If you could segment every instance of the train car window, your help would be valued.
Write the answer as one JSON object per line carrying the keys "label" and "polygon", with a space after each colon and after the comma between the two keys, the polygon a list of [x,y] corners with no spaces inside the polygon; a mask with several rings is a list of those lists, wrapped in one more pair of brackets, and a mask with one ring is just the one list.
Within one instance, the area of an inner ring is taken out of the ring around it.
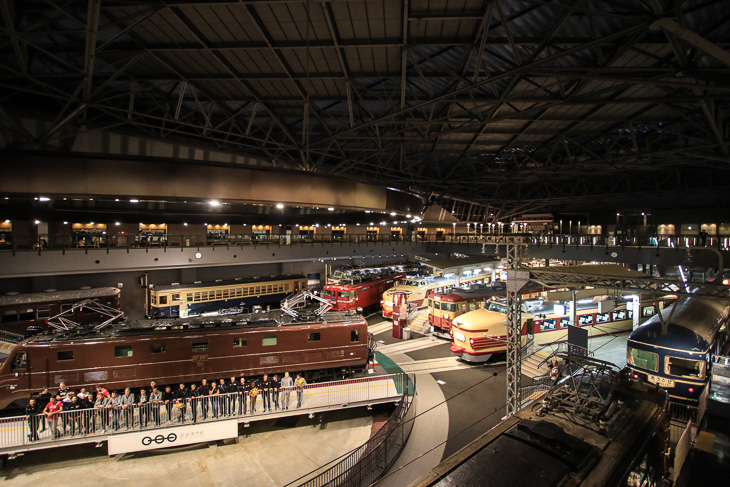
{"label": "train car window", "polygon": [[607,313],[598,313],[596,316],[596,322],[599,323],[605,323],[610,322],[610,312],[605,312]]}
{"label": "train car window", "polygon": [[28,309],[24,309],[19,312],[19,321],[25,321],[34,320],[35,318],[35,309],[31,308],[26,308]]}
{"label": "train car window", "polygon": [[631,365],[656,372],[658,371],[658,354],[630,347],[627,348],[627,361],[629,365]]}
{"label": "train car window", "polygon": [[618,321],[627,319],[627,310],[623,310],[613,311],[612,313],[613,319],[614,321]]}
{"label": "train car window", "polygon": [[181,296],[180,293],[177,293],[172,295],[172,300],[175,301],[179,301]]}
{"label": "train car window", "polygon": [[200,302],[201,300],[201,292],[195,292],[194,295],[194,301],[196,302]]}
{"label": "train car window", "polygon": [[262,338],[262,346],[273,346],[277,345],[277,336],[268,336]]}
{"label": "train car window", "polygon": [[160,305],[166,305],[168,302],[168,296],[166,295],[161,295],[158,297],[158,301]]}
{"label": "train car window", "polygon": [[559,319],[559,326],[560,328],[564,328],[570,325],[570,318],[568,317],[564,317]]}
{"label": "train car window", "polygon": [[222,290],[221,297],[224,299],[226,299],[230,297],[229,290]]}
{"label": "train car window", "polygon": [[133,350],[132,346],[126,345],[122,346],[116,346],[115,349],[115,357],[132,357],[133,355]]}
{"label": "train car window", "polygon": [[192,302],[193,300],[193,295],[192,293],[188,293],[186,296],[186,302]]}
{"label": "train car window", "polygon": [[545,319],[547,320],[542,320],[540,323],[540,331],[544,331],[555,330],[556,328],[556,319]]}
{"label": "train car window", "polygon": [[62,304],[60,310],[61,308],[61,312],[65,312],[71,309],[73,305],[71,304]]}
{"label": "train car window", "polygon": [[47,307],[45,308],[38,308],[37,311],[37,318],[39,319],[51,317],[50,308]]}
{"label": "train car window", "polygon": [[15,356],[11,365],[11,370],[27,370],[27,354],[24,352],[18,352]]}
{"label": "train car window", "polygon": [[153,354],[163,353],[166,352],[166,345],[164,344],[150,344],[150,353]]}
{"label": "train car window", "polygon": [[236,347],[246,347],[247,345],[247,338],[234,338],[233,341],[233,346]]}
{"label": "train car window", "polygon": [[153,305],[157,305],[157,295],[155,294],[151,294],[150,299],[151,304]]}
{"label": "train car window", "polygon": [[217,299],[221,299],[222,297],[222,290],[216,290],[215,293],[215,298]]}
{"label": "train car window", "polygon": [[2,319],[1,318],[2,323],[14,322],[18,321],[18,315],[17,310],[8,310],[3,312]]}
{"label": "train car window", "polygon": [[320,333],[308,333],[308,341],[320,341]]}
{"label": "train car window", "polygon": [[665,359],[665,373],[670,375],[677,376],[695,378],[704,379],[704,361],[686,359],[668,356]]}
{"label": "train car window", "polygon": [[478,303],[470,303],[469,306],[469,311],[472,311],[477,309],[478,307]]}
{"label": "train car window", "polygon": [[68,351],[61,351],[57,352],[57,361],[63,361],[74,360],[74,352],[75,351],[72,350]]}
{"label": "train car window", "polygon": [[650,317],[656,314],[655,308],[652,304],[651,306],[648,306],[642,307],[642,317]]}
{"label": "train car window", "polygon": [[356,329],[351,331],[351,343],[355,343],[360,341],[360,337],[359,330]]}
{"label": "train car window", "polygon": [[586,315],[582,315],[578,317],[578,323],[580,326],[593,324],[594,320],[594,318],[593,314],[588,314]]}
{"label": "train car window", "polygon": [[194,342],[192,345],[192,351],[196,352],[203,351],[207,351],[208,349],[208,343],[207,341],[205,342]]}

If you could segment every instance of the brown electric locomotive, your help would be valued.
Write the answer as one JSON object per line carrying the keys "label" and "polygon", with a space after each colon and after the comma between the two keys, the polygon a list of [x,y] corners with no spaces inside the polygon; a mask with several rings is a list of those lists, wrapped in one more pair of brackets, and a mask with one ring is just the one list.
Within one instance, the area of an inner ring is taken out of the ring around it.
{"label": "brown electric locomotive", "polygon": [[351,312],[328,312],[320,316],[313,314],[303,317],[293,317],[279,311],[275,312],[186,319],[144,320],[128,324],[109,325],[105,328],[77,327],[67,331],[46,333],[29,338],[15,346],[0,369],[0,410],[13,403],[21,405],[44,387],[55,388],[63,380],[71,388],[93,388],[98,383],[109,389],[147,386],[152,379],[161,384],[173,384],[211,379],[291,372],[303,372],[313,379],[323,376],[342,376],[365,367],[372,353],[373,342],[367,331],[367,323],[361,315]]}

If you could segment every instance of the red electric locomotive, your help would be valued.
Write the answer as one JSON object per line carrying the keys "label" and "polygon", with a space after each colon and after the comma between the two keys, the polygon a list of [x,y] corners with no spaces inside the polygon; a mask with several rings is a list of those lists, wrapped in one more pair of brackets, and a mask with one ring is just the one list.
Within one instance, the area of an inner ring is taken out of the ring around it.
{"label": "red electric locomotive", "polygon": [[329,284],[323,287],[322,297],[330,302],[333,310],[342,311],[364,309],[379,303],[382,293],[395,286],[397,281],[407,276],[406,272],[393,272],[388,271],[376,274],[355,275],[342,278],[338,284]]}

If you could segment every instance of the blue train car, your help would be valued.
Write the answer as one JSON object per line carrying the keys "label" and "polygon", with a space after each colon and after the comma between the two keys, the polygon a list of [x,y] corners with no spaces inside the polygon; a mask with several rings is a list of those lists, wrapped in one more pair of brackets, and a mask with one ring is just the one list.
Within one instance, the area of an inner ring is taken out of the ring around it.
{"label": "blue train car", "polygon": [[183,318],[230,309],[234,309],[238,312],[249,312],[256,305],[264,306],[271,305],[278,307],[279,303],[291,293],[307,288],[307,278],[303,276],[274,276],[267,278],[255,278],[181,285],[152,286],[149,291],[149,303],[148,316],[155,318]]}
{"label": "blue train car", "polygon": [[648,320],[632,332],[627,343],[627,365],[631,369],[633,377],[658,386],[666,390],[672,402],[688,405],[696,406],[708,382],[711,370],[711,356],[720,352],[727,342],[728,334],[727,326],[730,313],[730,300],[712,299],[691,296],[679,298],[674,304]]}

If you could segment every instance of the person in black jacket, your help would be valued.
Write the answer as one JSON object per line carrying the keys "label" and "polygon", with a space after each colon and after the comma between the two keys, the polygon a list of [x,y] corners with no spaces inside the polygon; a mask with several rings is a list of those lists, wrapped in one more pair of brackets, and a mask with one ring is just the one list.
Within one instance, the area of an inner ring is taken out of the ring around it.
{"label": "person in black jacket", "polygon": [[174,394],[176,404],[179,414],[179,422],[182,423],[185,421],[186,411],[187,405],[187,401],[189,397],[189,392],[185,386],[186,385],[181,383],[178,390]]}
{"label": "person in black jacket", "polygon": [[190,387],[190,391],[189,396],[187,400],[190,404],[192,415],[192,419],[193,423],[197,423],[197,417],[198,407],[201,403],[202,394],[199,389],[194,382]]}
{"label": "person in black jacket", "polygon": [[[43,388],[40,394],[36,398],[37,404],[41,411],[45,408],[46,405],[50,402],[51,394],[49,393],[48,388]],[[46,431],[46,420],[44,415],[41,419],[42,423],[42,427],[40,432]]]}
{"label": "person in black jacket", "polygon": [[83,433],[88,434],[95,433],[95,418],[94,405],[95,399],[93,393],[88,393],[84,398],[79,401],[82,410],[81,412],[84,429]]}
{"label": "person in black jacket", "polygon": [[77,430],[80,435],[83,431],[81,425],[81,405],[76,396],[74,396],[71,401],[67,406],[64,406],[64,410],[69,412],[65,414],[68,416],[68,423],[70,423],[71,429],[71,435],[75,437]]}
{"label": "person in black jacket", "polygon": [[263,406],[263,412],[271,411],[271,390],[272,384],[267,374],[264,374],[261,384],[260,393],[261,391]]}
{"label": "person in black jacket", "polygon": [[274,375],[271,381],[272,399],[273,404],[275,409],[278,410],[279,408],[279,395],[280,383],[278,377],[278,375]]}
{"label": "person in black jacket", "polygon": [[199,390],[202,397],[201,402],[201,410],[203,419],[207,419],[209,403],[210,401],[209,396],[211,391],[211,387],[208,384],[206,379],[202,379]]}
{"label": "person in black jacket", "polygon": [[168,384],[165,388],[165,392],[162,393],[162,401],[165,406],[167,413],[167,423],[172,423],[172,413],[174,401],[174,397],[171,388]]}
{"label": "person in black jacket", "polygon": [[29,432],[30,432],[27,437],[30,442],[39,440],[38,433],[39,415],[42,410],[37,403],[36,399],[30,399],[28,406],[27,405],[25,409],[26,419],[28,424]]}
{"label": "person in black jacket", "polygon": [[242,376],[239,383],[237,387],[239,398],[239,406],[238,415],[245,415],[247,411],[248,396],[249,386],[246,382],[245,377]]}
{"label": "person in black jacket", "polygon": [[231,379],[227,386],[227,390],[229,397],[229,408],[228,415],[236,415],[236,402],[238,394],[238,383],[235,377],[231,377]]}

